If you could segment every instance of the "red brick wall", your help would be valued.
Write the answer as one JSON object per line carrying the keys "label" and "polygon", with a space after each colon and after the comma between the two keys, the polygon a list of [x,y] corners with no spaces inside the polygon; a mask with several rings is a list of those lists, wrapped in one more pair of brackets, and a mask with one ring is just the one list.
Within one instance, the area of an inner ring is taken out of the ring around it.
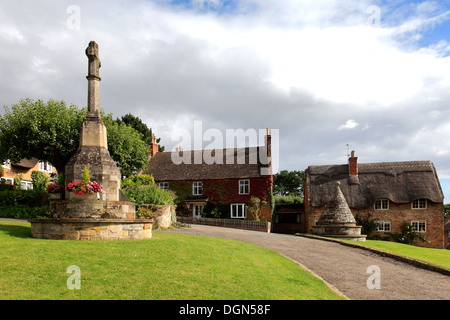
{"label": "red brick wall", "polygon": [[[216,179],[194,180],[187,180],[169,181],[169,189],[174,191],[180,199],[180,206],[186,197],[192,196],[192,186],[193,182],[199,181],[203,182],[203,196],[206,196],[210,199],[207,201],[217,204],[230,206],[233,203],[248,203],[251,197],[257,197],[268,203],[263,209],[260,219],[263,221],[271,221],[272,217],[270,203],[270,198],[269,194],[272,190],[273,179],[271,175],[266,177],[243,179]],[[250,190],[249,194],[239,194],[239,180],[250,180]],[[248,213],[247,219],[253,219],[249,215]]]}

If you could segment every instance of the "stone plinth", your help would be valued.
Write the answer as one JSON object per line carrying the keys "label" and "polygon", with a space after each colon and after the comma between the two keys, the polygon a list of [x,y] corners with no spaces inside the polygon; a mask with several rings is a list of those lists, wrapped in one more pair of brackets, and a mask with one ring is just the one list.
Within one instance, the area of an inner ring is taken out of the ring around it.
{"label": "stone plinth", "polygon": [[[118,201],[119,199],[120,180],[121,176],[120,171],[115,163],[112,159],[107,149],[99,146],[79,146],[78,150],[65,167],[65,175],[66,185],[70,182],[83,180],[82,178],[84,167],[88,168],[91,181],[95,181],[101,185],[106,196],[107,200]],[[69,191],[66,191],[66,199],[68,196]]]}
{"label": "stone plinth", "polygon": [[135,205],[133,202],[125,201],[113,201],[99,200],[96,194],[81,196],[74,196],[73,192],[71,194],[72,198],[68,200],[50,200],[50,218],[60,219],[79,218],[86,219],[90,218],[95,219],[104,219],[108,218],[113,219],[135,219]]}
{"label": "stone plinth", "polygon": [[152,229],[153,219],[72,219],[30,219],[32,236],[36,238],[66,240],[120,240],[143,239],[150,239],[152,236]]}
{"label": "stone plinth", "polygon": [[351,240],[360,241],[365,241],[367,236],[365,235],[361,235],[361,226],[351,225],[330,225],[326,226],[322,225],[312,226],[312,233],[318,235],[328,237],[347,239]]}

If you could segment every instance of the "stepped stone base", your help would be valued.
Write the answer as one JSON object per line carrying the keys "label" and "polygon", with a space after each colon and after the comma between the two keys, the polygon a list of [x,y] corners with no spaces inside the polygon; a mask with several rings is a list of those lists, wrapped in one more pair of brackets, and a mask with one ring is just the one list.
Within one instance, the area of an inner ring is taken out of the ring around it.
{"label": "stepped stone base", "polygon": [[66,240],[119,240],[142,239],[150,239],[152,236],[152,229],[153,219],[30,219],[32,236],[36,238]]}
{"label": "stepped stone base", "polygon": [[361,226],[357,226],[353,224],[347,225],[318,225],[312,227],[312,234],[328,237],[346,239],[350,240],[359,241],[365,241],[367,236],[365,235],[361,235]]}

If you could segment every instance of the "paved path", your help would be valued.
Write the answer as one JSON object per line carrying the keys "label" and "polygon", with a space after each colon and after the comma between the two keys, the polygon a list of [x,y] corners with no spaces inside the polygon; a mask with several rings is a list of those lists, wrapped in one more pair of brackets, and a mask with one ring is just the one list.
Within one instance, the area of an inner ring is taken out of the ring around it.
{"label": "paved path", "polygon": [[[296,236],[243,230],[199,225],[192,225],[188,228],[182,228],[172,231],[163,231],[177,233],[230,239],[248,242],[274,250],[299,263],[317,275],[350,299],[363,300],[390,300],[394,299],[403,300],[413,299],[418,300],[450,300],[450,277],[439,273],[418,268],[391,258],[383,257],[365,250],[354,248],[331,242]],[[367,272],[368,266],[378,266],[380,271],[380,289],[368,289],[367,281],[373,274]]]}

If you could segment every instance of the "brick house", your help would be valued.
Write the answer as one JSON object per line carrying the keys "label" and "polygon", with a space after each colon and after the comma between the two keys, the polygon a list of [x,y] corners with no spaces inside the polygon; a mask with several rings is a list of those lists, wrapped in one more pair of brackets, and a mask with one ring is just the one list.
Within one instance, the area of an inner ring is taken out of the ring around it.
{"label": "brick house", "polygon": [[371,234],[385,237],[395,233],[401,233],[401,226],[404,222],[411,224],[416,231],[421,233],[427,241],[415,240],[414,245],[436,248],[444,248],[443,203],[443,194],[433,162],[427,161],[387,162],[379,163],[358,163],[353,151],[348,164],[338,165],[331,165],[309,166],[306,171],[305,192],[305,228],[309,231],[319,218],[326,204],[330,199],[337,181],[339,181],[341,189],[354,216],[378,221],[378,230]]}
{"label": "brick house", "polygon": [[[267,133],[264,146],[228,149],[163,152],[158,152],[158,146],[154,138],[150,145],[151,153],[148,168],[141,174],[151,174],[160,188],[172,190],[177,194],[177,215],[195,217],[211,217],[254,220],[256,218],[250,215],[247,209],[251,197],[257,197],[266,203],[262,208],[259,218],[260,221],[272,221],[272,214],[271,203],[273,180],[271,169],[271,136]],[[177,164],[173,161],[174,158],[184,158],[185,162]],[[220,161],[207,161],[212,157]]]}
{"label": "brick house", "polygon": [[31,174],[34,171],[41,171],[49,177],[53,173],[57,173],[56,169],[48,162],[44,161],[40,161],[34,157],[30,159],[22,159],[19,163],[14,163],[7,161],[1,165],[2,169],[1,180],[8,184],[14,184],[14,179],[17,178],[22,174],[22,180],[21,185],[22,189],[33,189]]}

